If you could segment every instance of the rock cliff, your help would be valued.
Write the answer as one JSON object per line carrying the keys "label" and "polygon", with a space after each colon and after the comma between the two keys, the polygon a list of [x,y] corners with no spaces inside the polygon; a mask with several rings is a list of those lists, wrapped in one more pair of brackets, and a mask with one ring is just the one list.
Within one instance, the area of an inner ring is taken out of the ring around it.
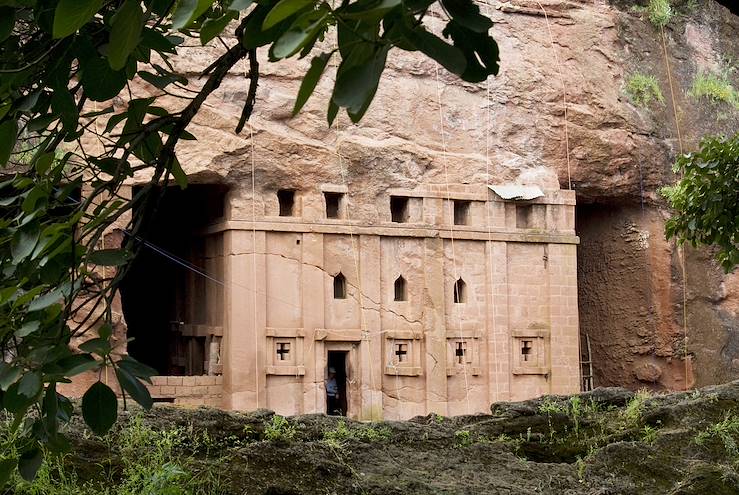
{"label": "rock cliff", "polygon": [[[217,182],[229,185],[234,218],[251,218],[252,164],[255,186],[260,192],[283,188],[314,188],[322,182],[348,185],[351,217],[360,221],[380,205],[379,196],[390,187],[412,188],[425,184],[514,182],[539,185],[547,189],[574,187],[578,198],[579,267],[581,332],[589,338],[596,385],[617,385],[671,390],[739,378],[739,274],[724,275],[711,258],[710,250],[680,250],[664,239],[663,224],[668,215],[658,189],[676,180],[670,168],[678,152],[694,149],[703,134],[736,132],[739,113],[732,105],[689,95],[698,74],[721,74],[736,81],[732,63],[739,58],[739,19],[713,0],[674,2],[675,14],[663,32],[653,26],[639,6],[627,1],[510,0],[482,5],[495,22],[493,32],[501,48],[501,74],[482,85],[470,85],[457,80],[420,55],[392,53],[375,101],[361,124],[353,127],[343,115],[334,129],[328,129],[325,117],[330,75],[324,78],[302,114],[291,118],[292,103],[309,60],[263,64],[256,113],[241,136],[234,133],[248,85],[244,73],[232,73],[202,111],[192,130],[199,141],[180,146],[180,159],[193,182]],[[220,48],[216,43],[203,50],[194,42],[182,48],[174,65],[197,85],[196,75]],[[654,75],[664,100],[645,107],[634,105],[626,90],[633,74]],[[144,86],[133,89],[141,95],[152,89]]]}

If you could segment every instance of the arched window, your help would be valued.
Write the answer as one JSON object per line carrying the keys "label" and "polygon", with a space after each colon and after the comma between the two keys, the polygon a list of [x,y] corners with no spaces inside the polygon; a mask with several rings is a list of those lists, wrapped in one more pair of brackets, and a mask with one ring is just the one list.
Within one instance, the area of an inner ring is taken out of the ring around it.
{"label": "arched window", "polygon": [[406,281],[402,275],[395,280],[394,285],[394,301],[407,301]]}
{"label": "arched window", "polygon": [[344,275],[340,272],[333,278],[333,283],[334,299],[346,299],[347,295],[346,288],[346,279]]}
{"label": "arched window", "polygon": [[466,283],[460,278],[454,283],[454,292],[453,297],[454,303],[465,303],[467,299],[466,288]]}

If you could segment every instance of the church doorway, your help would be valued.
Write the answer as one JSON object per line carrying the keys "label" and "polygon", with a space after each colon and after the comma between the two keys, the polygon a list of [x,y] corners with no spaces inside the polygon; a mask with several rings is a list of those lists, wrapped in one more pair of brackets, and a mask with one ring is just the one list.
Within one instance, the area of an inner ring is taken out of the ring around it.
{"label": "church doorway", "polygon": [[[330,379],[335,380],[338,397],[334,400],[327,394],[327,406],[326,410],[328,415],[337,415],[346,416],[348,403],[347,396],[347,361],[348,351],[328,351],[327,362],[327,373]],[[329,386],[327,381],[327,392],[329,392]]]}

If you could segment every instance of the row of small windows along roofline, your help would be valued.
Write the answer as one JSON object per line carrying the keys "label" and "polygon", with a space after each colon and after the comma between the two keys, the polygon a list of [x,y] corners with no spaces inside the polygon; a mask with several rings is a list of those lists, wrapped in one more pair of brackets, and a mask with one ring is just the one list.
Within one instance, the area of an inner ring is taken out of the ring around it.
{"label": "row of small windows along roofline", "polygon": [[[347,299],[347,283],[346,278],[340,271],[333,279],[333,291],[334,299]],[[399,302],[408,301],[407,286],[407,282],[401,274],[394,282],[394,301]],[[467,286],[463,279],[460,278],[455,281],[453,289],[453,303],[463,303],[467,302]]]}
{"label": "row of small windows along roofline", "polygon": [[[390,201],[391,221],[397,223],[407,223],[410,219],[410,197],[402,196],[391,196]],[[326,218],[333,219],[342,218],[342,202],[344,199],[344,193],[324,191],[325,211]],[[279,206],[279,216],[286,217],[295,216],[295,195],[296,191],[292,189],[282,189],[277,191],[277,195]],[[453,200],[453,220],[455,225],[469,225],[470,200]]]}

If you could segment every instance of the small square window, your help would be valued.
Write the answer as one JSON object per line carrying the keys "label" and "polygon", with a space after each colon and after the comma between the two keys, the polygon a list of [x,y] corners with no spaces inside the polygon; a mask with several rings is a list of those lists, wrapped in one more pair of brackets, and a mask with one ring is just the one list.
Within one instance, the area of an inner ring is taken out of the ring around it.
{"label": "small square window", "polygon": [[519,204],[516,207],[516,228],[519,228],[523,229],[532,228],[533,220],[533,205]]}
{"label": "small square window", "polygon": [[391,196],[390,201],[391,214],[391,218],[392,222],[401,223],[405,223],[409,221],[409,198],[400,196]]}
{"label": "small square window", "polygon": [[295,195],[295,190],[282,189],[277,191],[277,195],[279,204],[279,216],[284,216],[288,217],[294,215]]}
{"label": "small square window", "polygon": [[324,192],[325,203],[326,207],[326,218],[330,218],[335,219],[341,218],[342,214],[342,203],[344,194],[335,192]]}
{"label": "small square window", "polygon": [[454,215],[454,225],[468,225],[469,221],[470,201],[455,200],[453,201]]}

